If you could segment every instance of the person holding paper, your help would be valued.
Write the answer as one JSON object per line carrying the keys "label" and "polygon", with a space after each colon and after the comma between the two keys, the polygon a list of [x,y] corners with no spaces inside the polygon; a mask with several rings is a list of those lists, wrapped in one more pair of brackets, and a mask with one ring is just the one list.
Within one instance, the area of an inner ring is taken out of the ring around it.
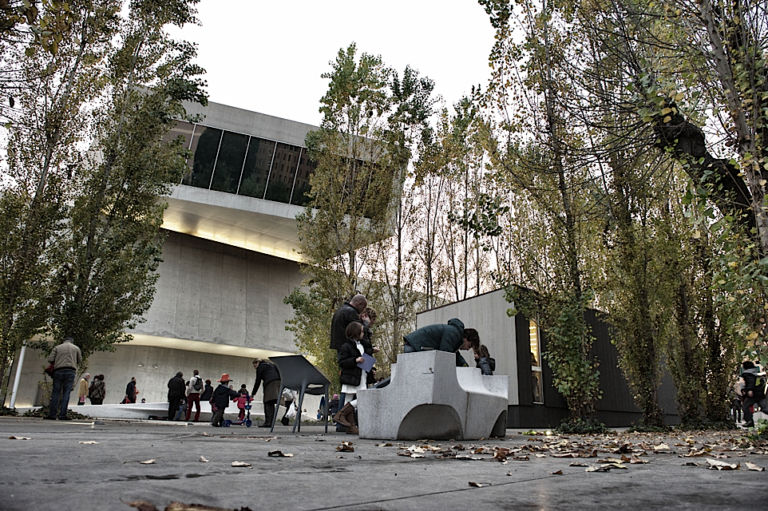
{"label": "person holding paper", "polygon": [[340,379],[342,386],[342,392],[347,394],[351,398],[334,417],[334,421],[347,427],[350,434],[359,434],[355,418],[355,411],[357,406],[356,395],[359,390],[366,388],[367,380],[367,373],[373,365],[373,347],[364,337],[363,326],[361,322],[350,322],[345,331],[346,341],[339,349],[338,361],[341,372]]}

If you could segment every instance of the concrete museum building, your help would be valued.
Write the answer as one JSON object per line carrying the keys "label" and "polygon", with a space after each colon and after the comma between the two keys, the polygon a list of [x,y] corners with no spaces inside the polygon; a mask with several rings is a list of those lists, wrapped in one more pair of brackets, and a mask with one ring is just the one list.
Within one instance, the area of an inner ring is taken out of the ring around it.
{"label": "concrete museum building", "polygon": [[[104,403],[120,403],[130,377],[136,377],[139,396],[149,402],[166,402],[168,380],[179,370],[188,379],[196,368],[202,377],[215,383],[223,372],[229,372],[236,389],[245,382],[250,390],[256,377],[251,365],[252,358],[296,352],[292,334],[284,329],[286,320],[292,317],[292,309],[282,301],[302,280],[298,265],[296,215],[302,211],[312,169],[303,140],[314,126],[210,102],[208,106],[187,105],[188,113],[200,114],[200,123],[179,122],[169,136],[184,136],[192,155],[189,161],[190,171],[168,199],[163,226],[167,232],[154,302],[133,333],[132,342],[116,345],[115,352],[98,352],[90,356],[87,370],[92,374],[104,374],[107,392]],[[11,386],[20,360],[22,365],[15,405],[20,408],[41,403],[38,385],[45,362],[39,352],[25,350],[9,372]],[[75,389],[69,403],[78,401]],[[12,396],[9,388],[6,405]]]}

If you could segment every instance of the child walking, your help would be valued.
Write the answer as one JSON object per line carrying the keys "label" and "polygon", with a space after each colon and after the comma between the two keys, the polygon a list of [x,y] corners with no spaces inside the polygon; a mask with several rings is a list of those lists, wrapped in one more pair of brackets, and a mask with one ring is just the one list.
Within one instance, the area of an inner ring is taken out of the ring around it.
{"label": "child walking", "polygon": [[239,410],[238,420],[240,421],[244,420],[245,416],[245,406],[249,403],[251,399],[249,395],[245,384],[242,384],[237,396],[232,399],[235,401]]}
{"label": "child walking", "polygon": [[240,394],[229,387],[230,378],[228,373],[223,373],[219,381],[220,383],[214,391],[210,400],[212,407],[213,414],[212,416],[211,425],[215,427],[221,427],[223,422],[223,415],[231,399],[235,398]]}

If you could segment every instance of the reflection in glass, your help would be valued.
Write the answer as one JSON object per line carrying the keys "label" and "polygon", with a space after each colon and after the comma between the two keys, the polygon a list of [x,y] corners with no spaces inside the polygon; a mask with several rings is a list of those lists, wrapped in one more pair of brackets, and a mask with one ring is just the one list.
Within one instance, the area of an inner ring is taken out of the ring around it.
{"label": "reflection in glass", "polygon": [[236,194],[248,143],[248,136],[227,131],[225,131],[222,137],[221,143],[216,161],[211,189]]}
{"label": "reflection in glass", "polygon": [[542,375],[541,371],[532,371],[532,375],[531,379],[532,385],[532,399],[534,403],[543,403],[543,382]]}
{"label": "reflection in glass", "polygon": [[297,168],[301,147],[280,143],[278,143],[272,167],[269,176],[269,181],[267,187],[267,192],[265,198],[269,200],[287,203],[289,202],[295,174]]}
{"label": "reflection in glass", "polygon": [[[163,142],[167,143],[177,139],[179,137],[183,138],[182,146],[185,150],[189,150],[192,137],[195,130],[195,125],[185,121],[177,121],[176,126],[167,132],[163,137]],[[191,174],[191,157],[186,161],[189,167],[189,171],[185,172],[184,179],[185,179]]]}
{"label": "reflection in glass", "polygon": [[310,160],[309,155],[307,150],[302,150],[297,172],[294,183],[293,190],[290,201],[293,204],[302,206],[306,205],[309,199],[306,194],[310,191],[310,186],[309,177],[316,167],[316,164]]}
{"label": "reflection in glass", "polygon": [[251,137],[243,170],[238,194],[259,198],[263,198],[267,178],[275,147],[275,142],[262,139],[255,137]]}
{"label": "reflection in glass", "polygon": [[183,184],[209,189],[210,180],[215,162],[218,149],[222,134],[222,130],[197,125],[192,140],[192,145],[191,150],[194,154],[191,174],[184,178]]}

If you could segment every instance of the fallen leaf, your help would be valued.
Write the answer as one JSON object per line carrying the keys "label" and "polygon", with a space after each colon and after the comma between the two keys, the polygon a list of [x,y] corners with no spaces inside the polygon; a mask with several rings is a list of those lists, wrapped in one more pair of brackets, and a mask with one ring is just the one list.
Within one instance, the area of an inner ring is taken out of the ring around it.
{"label": "fallen leaf", "polygon": [[336,451],[341,452],[354,452],[355,450],[351,442],[347,442],[345,441],[336,447]]}
{"label": "fallen leaf", "polygon": [[88,445],[92,445],[97,444],[100,442],[91,440],[89,441],[79,441],[79,444]]}
{"label": "fallen leaf", "polygon": [[588,467],[585,472],[606,472],[614,468],[619,469],[627,469],[624,465],[620,463],[608,463],[600,465]]}
{"label": "fallen leaf", "polygon": [[759,472],[765,471],[765,468],[757,465],[750,462],[746,462],[745,464],[748,470],[753,471],[761,471]]}
{"label": "fallen leaf", "polygon": [[573,462],[569,464],[569,466],[578,467],[588,467],[589,465],[579,462]]}
{"label": "fallen leaf", "polygon": [[739,470],[739,464],[731,464],[721,461],[714,459],[709,458],[706,460],[709,465],[709,470]]}
{"label": "fallen leaf", "polygon": [[271,457],[293,457],[293,454],[288,453],[284,453],[279,450],[275,450],[277,451],[272,451],[268,452],[268,456]]}
{"label": "fallen leaf", "polygon": [[130,506],[136,508],[140,511],[158,511],[156,507],[152,504],[148,502],[144,501],[133,501],[126,504]]}
{"label": "fallen leaf", "polygon": [[9,439],[22,440],[31,440],[31,437],[19,436],[13,435],[9,437]]}
{"label": "fallen leaf", "polygon": [[201,455],[199,459],[200,462],[204,463],[208,463],[210,461],[207,458]]}
{"label": "fallen leaf", "polygon": [[240,461],[233,461],[231,464],[232,467],[250,467],[253,465],[251,464],[246,462]]}
{"label": "fallen leaf", "polygon": [[385,442],[387,443],[383,443],[377,444],[377,447],[388,447],[393,446],[393,444],[389,442]]}
{"label": "fallen leaf", "polygon": [[654,451],[668,451],[671,449],[670,448],[667,444],[663,443],[660,443],[660,444],[653,447]]}
{"label": "fallen leaf", "polygon": [[484,483],[474,482],[470,481],[468,484],[472,487],[481,488],[486,486],[490,486],[490,483]]}
{"label": "fallen leaf", "polygon": [[563,474],[562,470],[559,470],[552,472],[552,475],[563,475]]}
{"label": "fallen leaf", "polygon": [[155,464],[156,462],[156,460],[154,459],[150,459],[142,461],[138,462],[141,464]]}
{"label": "fallen leaf", "polygon": [[681,466],[698,466],[698,464],[694,462],[690,462],[690,461],[685,463]]}

